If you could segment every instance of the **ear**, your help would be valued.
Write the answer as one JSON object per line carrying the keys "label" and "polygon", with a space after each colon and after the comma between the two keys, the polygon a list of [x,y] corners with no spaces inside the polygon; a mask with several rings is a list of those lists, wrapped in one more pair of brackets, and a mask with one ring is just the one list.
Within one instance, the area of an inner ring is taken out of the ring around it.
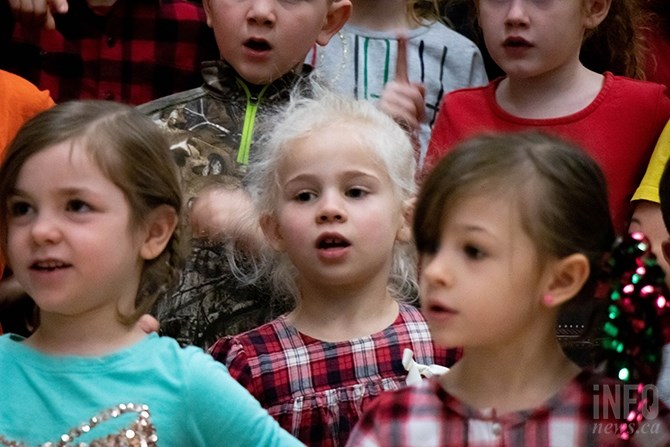
{"label": "ear", "polygon": [[173,207],[166,205],[161,205],[152,211],[145,224],[146,231],[144,240],[139,253],[144,260],[151,260],[157,258],[163,251],[167,245],[175,229],[178,222],[178,217],[177,213]]}
{"label": "ear", "polygon": [[402,207],[402,220],[401,225],[396,235],[396,241],[403,242],[410,242],[412,235],[412,224],[415,206],[416,199],[412,198],[407,200],[403,202]]}
{"label": "ear", "polygon": [[323,24],[320,32],[317,37],[316,42],[319,45],[323,46],[327,45],[333,35],[339,31],[344,25],[350,16],[352,7],[351,0],[332,0],[329,10]]}
{"label": "ear", "polygon": [[585,8],[584,25],[587,29],[595,29],[606,17],[610,8],[612,0],[586,0],[584,7]]}
{"label": "ear", "polygon": [[549,273],[548,283],[544,292],[545,296],[550,295],[552,300],[544,300],[544,305],[551,307],[559,306],[577,295],[587,280],[590,274],[590,265],[587,257],[580,253],[576,253],[556,261],[550,268]]}
{"label": "ear", "polygon": [[205,12],[206,18],[206,22],[208,26],[208,27],[212,28],[211,11],[210,0],[203,0],[202,2],[203,8]]}
{"label": "ear", "polygon": [[279,226],[275,216],[266,214],[261,216],[260,221],[260,226],[268,242],[273,249],[277,251],[283,252],[285,248],[285,243],[281,234]]}
{"label": "ear", "polygon": [[667,239],[662,242],[662,253],[665,260],[670,264],[670,240]]}

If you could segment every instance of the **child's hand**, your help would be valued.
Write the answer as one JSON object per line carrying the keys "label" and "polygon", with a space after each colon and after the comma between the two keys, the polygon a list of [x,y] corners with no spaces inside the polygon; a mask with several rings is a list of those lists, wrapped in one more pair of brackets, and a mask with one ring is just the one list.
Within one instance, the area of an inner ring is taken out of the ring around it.
{"label": "child's hand", "polygon": [[214,240],[228,238],[234,239],[236,243],[241,243],[243,247],[250,249],[258,248],[264,241],[264,237],[260,228],[258,217],[250,197],[242,188],[231,189],[218,186],[207,189],[200,194],[193,205],[190,215],[190,223],[194,237],[206,237]]}
{"label": "child's hand", "polygon": [[55,21],[52,13],[62,14],[68,11],[68,0],[8,0],[11,10],[16,21],[29,30],[38,30],[42,28],[51,30],[55,28]]}
{"label": "child's hand", "polygon": [[159,331],[160,327],[159,321],[151,315],[147,314],[143,314],[138,320],[136,324],[143,332],[148,334]]}
{"label": "child's hand", "polygon": [[419,131],[419,127],[425,116],[425,103],[424,99],[425,91],[425,87],[420,84],[405,82],[391,81],[385,85],[379,103],[379,108],[391,117],[410,133],[415,133]]}
{"label": "child's hand", "polygon": [[386,84],[381,96],[379,103],[380,109],[392,117],[402,126],[416,139],[419,131],[420,125],[425,116],[425,86],[418,83],[411,83],[408,77],[406,39],[405,37],[399,37],[398,44],[397,58],[395,80]]}

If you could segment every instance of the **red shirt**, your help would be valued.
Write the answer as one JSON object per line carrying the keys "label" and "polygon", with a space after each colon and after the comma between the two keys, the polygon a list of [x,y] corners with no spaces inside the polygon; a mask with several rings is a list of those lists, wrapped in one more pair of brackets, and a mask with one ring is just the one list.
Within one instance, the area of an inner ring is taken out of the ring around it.
{"label": "red shirt", "polygon": [[502,78],[496,80],[483,87],[464,89],[452,92],[445,96],[432,133],[427,155],[426,170],[432,166],[457,143],[475,134],[487,131],[518,131],[532,129],[543,131],[563,137],[583,147],[600,165],[608,182],[610,206],[615,226],[620,233],[627,226],[630,210],[629,202],[643,175],[655,144],[663,128],[670,118],[670,100],[665,94],[665,87],[658,84],[630,79],[605,73],[603,87],[592,103],[585,108],[571,115],[548,119],[526,119],[509,114],[498,105],[495,99],[495,91]]}
{"label": "red shirt", "polygon": [[98,15],[89,8],[84,0],[70,0],[68,14],[56,15],[57,31],[31,30],[16,25],[7,54],[0,56],[0,63],[7,69],[31,81],[41,89],[48,89],[56,102],[74,99],[103,99],[138,104],[202,85],[200,61],[219,58],[213,33],[206,23],[204,10],[200,4],[183,0],[118,0],[106,15]]}

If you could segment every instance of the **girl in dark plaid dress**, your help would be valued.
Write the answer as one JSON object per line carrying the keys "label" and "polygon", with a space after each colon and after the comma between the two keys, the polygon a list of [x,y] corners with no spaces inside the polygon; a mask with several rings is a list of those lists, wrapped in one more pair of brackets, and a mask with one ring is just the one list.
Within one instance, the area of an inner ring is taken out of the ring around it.
{"label": "girl in dark plaid dress", "polygon": [[[425,180],[416,205],[413,232],[420,257],[420,302],[435,343],[445,347],[462,346],[462,357],[447,373],[400,390],[383,394],[370,405],[352,433],[347,446],[412,446],[431,447],[667,445],[670,440],[668,411],[658,399],[654,384],[658,370],[663,337],[658,333],[660,316],[666,308],[662,271],[650,255],[648,244],[639,233],[616,245],[603,173],[585,152],[558,139],[538,133],[481,136],[463,143],[439,162]],[[598,315],[600,309],[608,309],[593,329],[606,328],[599,340],[604,355],[579,367],[565,352],[555,333],[559,319]],[[597,286],[600,277],[617,279],[609,284],[610,293]]]}
{"label": "girl in dark plaid dress", "polygon": [[249,332],[219,340],[210,350],[283,426],[309,446],[343,446],[353,426],[369,402],[383,391],[403,387],[408,374],[403,365],[403,350],[411,349],[418,363],[450,366],[455,360],[458,351],[434,348],[425,319],[410,302],[416,298],[415,265],[409,223],[415,188],[415,161],[413,148],[406,133],[389,117],[364,100],[349,99],[325,92],[317,92],[314,99],[295,99],[270,132],[252,180],[262,228],[277,260],[266,264],[279,293],[289,293],[297,303],[290,313]]}

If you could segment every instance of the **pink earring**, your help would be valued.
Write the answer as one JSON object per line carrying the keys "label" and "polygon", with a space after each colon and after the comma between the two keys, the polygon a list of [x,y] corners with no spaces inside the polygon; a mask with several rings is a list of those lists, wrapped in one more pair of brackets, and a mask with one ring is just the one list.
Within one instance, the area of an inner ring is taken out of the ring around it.
{"label": "pink earring", "polygon": [[553,303],[553,297],[550,293],[546,293],[543,297],[543,303],[547,306],[551,306]]}

